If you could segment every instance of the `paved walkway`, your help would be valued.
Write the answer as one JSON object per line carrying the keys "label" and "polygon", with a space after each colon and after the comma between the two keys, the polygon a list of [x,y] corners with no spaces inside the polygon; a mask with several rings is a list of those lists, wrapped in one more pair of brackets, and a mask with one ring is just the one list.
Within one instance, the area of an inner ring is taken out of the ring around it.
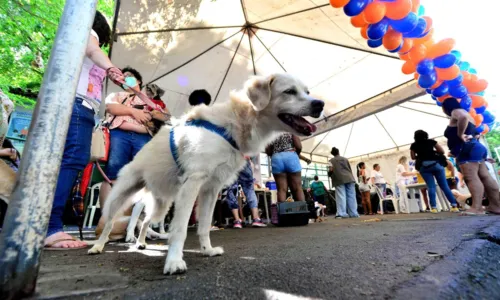
{"label": "paved walkway", "polygon": [[447,212],[435,215],[423,214],[378,216],[347,220],[335,220],[331,217],[324,223],[292,228],[230,229],[212,232],[213,246],[223,246],[226,253],[222,257],[208,258],[200,256],[196,233],[190,230],[186,244],[185,259],[188,265],[188,272],[180,276],[166,276],[162,274],[167,247],[164,240],[149,242],[149,248],[140,252],[127,244],[109,244],[102,255],[88,257],[86,250],[66,251],[47,251],[43,254],[37,290],[39,298],[104,299],[295,299],[291,297],[323,299],[455,299],[459,297],[473,299],[491,299],[500,297],[500,247],[495,236],[500,236],[500,217],[460,217]]}

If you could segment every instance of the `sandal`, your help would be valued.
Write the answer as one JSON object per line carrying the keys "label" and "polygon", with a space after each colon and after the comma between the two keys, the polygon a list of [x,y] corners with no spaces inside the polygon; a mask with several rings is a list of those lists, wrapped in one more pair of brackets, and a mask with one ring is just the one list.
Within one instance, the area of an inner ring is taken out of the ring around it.
{"label": "sandal", "polygon": [[488,214],[484,212],[480,213],[478,213],[463,211],[465,212],[462,212],[458,215],[463,216],[482,216]]}
{"label": "sandal", "polygon": [[88,247],[88,245],[81,246],[77,247],[66,248],[60,247],[53,247],[55,244],[66,241],[77,241],[77,239],[73,237],[74,238],[64,238],[58,239],[52,242],[45,245],[44,246],[44,250],[53,251],[75,250],[80,249],[84,249]]}

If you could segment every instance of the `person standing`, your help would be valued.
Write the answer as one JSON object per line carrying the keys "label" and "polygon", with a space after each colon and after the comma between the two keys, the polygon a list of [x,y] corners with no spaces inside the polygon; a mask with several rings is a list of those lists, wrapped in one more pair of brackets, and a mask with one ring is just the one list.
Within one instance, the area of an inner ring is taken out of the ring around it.
{"label": "person standing", "polygon": [[333,147],[330,153],[335,157],[330,160],[329,175],[331,176],[332,184],[335,188],[337,212],[336,218],[358,218],[357,206],[355,188],[355,181],[351,167],[347,159],[339,155],[339,151],[337,148]]}
{"label": "person standing", "polygon": [[370,192],[371,188],[369,184],[369,180],[367,175],[366,174],[366,166],[364,162],[360,162],[357,166],[357,175],[360,193],[361,193],[362,200],[362,204],[364,211],[365,215],[373,215],[372,207],[371,203]]}

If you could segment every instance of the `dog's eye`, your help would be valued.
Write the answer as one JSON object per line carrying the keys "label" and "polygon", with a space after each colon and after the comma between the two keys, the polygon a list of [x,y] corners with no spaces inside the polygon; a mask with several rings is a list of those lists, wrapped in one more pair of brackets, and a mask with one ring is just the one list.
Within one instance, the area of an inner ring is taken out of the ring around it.
{"label": "dog's eye", "polygon": [[309,95],[310,93],[310,91],[308,90],[306,90],[306,94]]}
{"label": "dog's eye", "polygon": [[296,95],[297,93],[298,92],[294,89],[287,89],[289,90],[285,90],[284,93],[287,94],[292,95]]}

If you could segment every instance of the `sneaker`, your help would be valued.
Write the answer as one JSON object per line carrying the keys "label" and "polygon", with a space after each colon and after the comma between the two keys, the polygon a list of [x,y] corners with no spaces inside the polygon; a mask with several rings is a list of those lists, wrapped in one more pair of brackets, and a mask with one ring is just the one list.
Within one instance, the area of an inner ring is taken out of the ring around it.
{"label": "sneaker", "polygon": [[242,229],[242,223],[239,219],[238,221],[234,221],[233,224],[233,228],[238,229]]}
{"label": "sneaker", "polygon": [[263,223],[261,219],[254,219],[251,225],[253,226],[251,227],[266,227],[267,225]]}
{"label": "sneaker", "polygon": [[438,210],[436,208],[432,208],[431,211],[431,213],[436,214],[438,213]]}
{"label": "sneaker", "polygon": [[220,229],[216,226],[212,226],[211,229],[211,231],[217,231]]}
{"label": "sneaker", "polygon": [[458,213],[461,211],[456,207],[452,207],[450,211],[453,213]]}

